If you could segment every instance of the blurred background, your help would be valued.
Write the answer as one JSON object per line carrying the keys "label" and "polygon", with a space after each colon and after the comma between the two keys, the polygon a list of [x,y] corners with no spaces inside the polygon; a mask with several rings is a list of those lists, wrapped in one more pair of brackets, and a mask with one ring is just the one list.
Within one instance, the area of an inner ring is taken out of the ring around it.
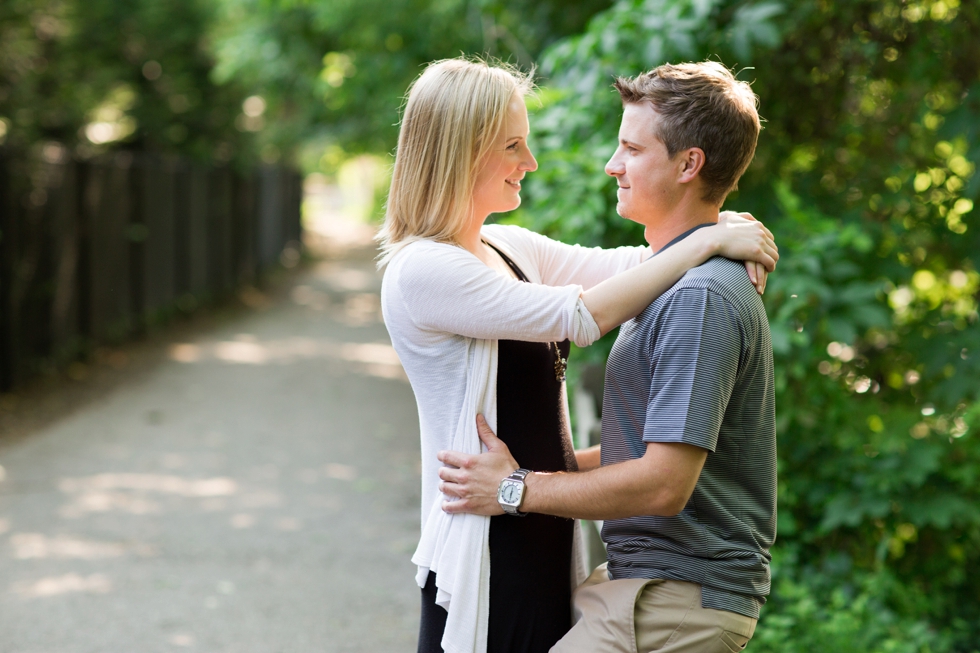
{"label": "blurred background", "polygon": [[[100,343],[124,341],[301,261],[301,219],[308,247],[330,228],[326,208],[355,224],[379,220],[405,90],[427,61],[462,54],[488,54],[536,70],[540,91],[530,102],[532,145],[541,167],[524,185],[524,206],[500,218],[569,242],[609,246],[642,241],[642,231],[615,216],[615,186],[602,170],[616,143],[620,105],[610,81],[670,61],[717,59],[753,84],[765,122],[756,158],[725,207],[753,213],[775,232],[783,256],[766,293],[776,359],[780,472],[778,541],[773,553],[773,592],[751,645],[754,651],[980,651],[980,365],[980,227],[973,207],[980,194],[980,3],[970,0],[735,1],[731,0],[5,0],[0,5],[0,390],[10,390],[42,370],[86,360]],[[587,440],[609,338],[571,358],[578,433]]]}

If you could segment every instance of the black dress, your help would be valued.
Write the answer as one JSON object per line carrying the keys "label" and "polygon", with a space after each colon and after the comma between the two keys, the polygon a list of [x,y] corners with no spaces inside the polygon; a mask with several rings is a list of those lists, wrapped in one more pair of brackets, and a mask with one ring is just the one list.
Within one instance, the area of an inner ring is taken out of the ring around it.
{"label": "black dress", "polygon": [[[535,514],[522,517],[504,515],[491,517],[489,540],[491,566],[488,653],[545,653],[571,628],[571,555],[574,520]],[[498,342],[497,432],[521,466],[536,471],[570,471],[576,469],[574,454],[569,445],[568,426],[564,419],[562,384],[555,376],[556,344],[503,340]],[[435,604],[435,575],[430,573],[426,587],[422,591],[422,615],[418,652],[439,653],[447,613]],[[528,281],[522,271],[499,250],[502,257],[522,281]],[[567,340],[556,345],[563,358],[568,357],[569,345]]]}

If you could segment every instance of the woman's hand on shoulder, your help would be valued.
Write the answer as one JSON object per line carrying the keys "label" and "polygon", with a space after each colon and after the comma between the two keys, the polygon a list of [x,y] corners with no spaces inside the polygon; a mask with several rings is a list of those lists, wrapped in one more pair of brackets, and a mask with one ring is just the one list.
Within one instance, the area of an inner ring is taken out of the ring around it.
{"label": "woman's hand on shoulder", "polygon": [[750,214],[725,211],[720,213],[718,225],[711,229],[713,237],[717,238],[717,254],[735,260],[744,260],[750,278],[760,295],[764,290],[766,285],[768,273],[773,271],[779,258],[778,248],[770,231]]}

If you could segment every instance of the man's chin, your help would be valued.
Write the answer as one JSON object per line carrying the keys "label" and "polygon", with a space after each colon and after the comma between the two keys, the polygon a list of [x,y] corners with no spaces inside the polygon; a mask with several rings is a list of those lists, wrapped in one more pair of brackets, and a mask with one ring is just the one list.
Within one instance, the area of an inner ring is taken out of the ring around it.
{"label": "man's chin", "polygon": [[621,201],[617,205],[616,210],[618,215],[623,218],[635,222],[639,222],[633,215],[628,206],[624,205]]}

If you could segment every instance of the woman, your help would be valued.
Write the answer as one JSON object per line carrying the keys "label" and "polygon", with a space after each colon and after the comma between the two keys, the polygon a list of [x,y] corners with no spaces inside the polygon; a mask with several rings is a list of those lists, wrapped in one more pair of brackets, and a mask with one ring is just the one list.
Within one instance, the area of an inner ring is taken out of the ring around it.
{"label": "woman", "polygon": [[641,311],[689,269],[716,255],[752,259],[772,268],[777,257],[770,233],[757,223],[732,215],[721,226],[702,229],[651,260],[649,248],[590,249],[562,244],[516,227],[484,224],[489,214],[514,210],[520,203],[520,180],[537,165],[527,145],[528,125],[523,98],[531,89],[530,78],[510,69],[458,59],[432,63],[411,87],[403,119],[381,241],[386,272],[381,294],[386,325],[417,397],[422,445],[422,538],[413,559],[423,597],[419,651],[547,651],[570,627],[570,600],[575,555],[573,521],[538,515],[517,518],[445,514],[441,509],[436,452],[443,449],[479,453],[475,416],[480,412],[523,465],[543,472],[578,468],[570,442],[563,380],[569,340],[583,347]]}

